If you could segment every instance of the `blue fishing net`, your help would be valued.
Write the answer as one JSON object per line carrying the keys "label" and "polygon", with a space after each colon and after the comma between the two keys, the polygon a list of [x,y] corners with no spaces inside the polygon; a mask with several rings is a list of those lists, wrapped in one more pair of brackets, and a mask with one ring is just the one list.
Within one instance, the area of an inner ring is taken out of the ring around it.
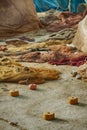
{"label": "blue fishing net", "polygon": [[70,4],[69,9],[70,12],[75,12],[73,13],[77,12],[77,9],[80,4],[85,3],[85,0],[70,0]]}
{"label": "blue fishing net", "polygon": [[82,3],[87,3],[87,0],[34,0],[34,1],[36,8],[37,12],[42,12],[52,9],[56,9],[60,11],[65,11],[70,10],[68,11],[76,13],[78,5]]}
{"label": "blue fishing net", "polygon": [[36,8],[37,12],[42,12],[46,11],[50,9],[57,9],[59,6],[57,0],[34,0],[34,1]]}
{"label": "blue fishing net", "polygon": [[58,2],[59,6],[58,10],[60,10],[64,11],[68,10],[69,0],[55,0]]}
{"label": "blue fishing net", "polygon": [[87,0],[84,0],[86,4],[87,4]]}

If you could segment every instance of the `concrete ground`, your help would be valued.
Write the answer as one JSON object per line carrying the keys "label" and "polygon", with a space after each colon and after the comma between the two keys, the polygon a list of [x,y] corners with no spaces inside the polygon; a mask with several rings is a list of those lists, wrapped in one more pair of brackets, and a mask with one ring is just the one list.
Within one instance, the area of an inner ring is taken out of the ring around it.
{"label": "concrete ground", "polygon": [[[55,81],[47,81],[46,83],[38,85],[37,87],[38,87],[36,91],[29,90],[27,85],[12,84],[4,83],[0,83],[0,130],[87,130],[87,83],[81,80],[77,80],[77,79],[72,77],[71,72],[72,70],[76,70],[77,68],[76,67],[64,66],[53,66],[45,64],[34,64],[30,63],[32,64],[25,64],[27,65],[34,66],[32,65],[39,67],[39,66],[48,67],[52,67],[61,71],[62,72],[61,77],[61,78]],[[47,121],[43,119],[43,113],[45,112],[54,112],[55,114],[55,119],[51,121]],[[70,96],[74,96],[78,97],[79,101],[79,105],[72,105],[68,104],[68,99]],[[9,90],[11,90],[12,89],[18,89],[20,93],[20,97],[11,97],[9,94]]]}

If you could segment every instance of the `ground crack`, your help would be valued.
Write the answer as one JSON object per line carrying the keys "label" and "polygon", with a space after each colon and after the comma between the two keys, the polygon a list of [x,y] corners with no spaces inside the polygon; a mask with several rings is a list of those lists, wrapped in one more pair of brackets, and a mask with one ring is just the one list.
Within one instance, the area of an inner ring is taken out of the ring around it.
{"label": "ground crack", "polygon": [[26,130],[28,129],[24,128],[17,123],[19,122],[12,122],[6,119],[0,117],[0,120],[5,122],[14,127],[18,128],[20,130]]}

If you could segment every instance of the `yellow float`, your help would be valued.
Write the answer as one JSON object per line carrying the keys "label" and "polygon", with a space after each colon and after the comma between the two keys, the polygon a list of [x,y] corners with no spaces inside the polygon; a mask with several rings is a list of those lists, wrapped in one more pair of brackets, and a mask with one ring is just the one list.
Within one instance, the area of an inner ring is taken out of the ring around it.
{"label": "yellow float", "polygon": [[76,97],[69,97],[68,103],[72,105],[74,105],[78,104],[78,98]]}
{"label": "yellow float", "polygon": [[10,96],[16,97],[19,96],[19,91],[17,90],[10,90],[9,92]]}
{"label": "yellow float", "polygon": [[43,118],[46,120],[53,120],[55,117],[55,113],[51,112],[47,112],[43,113]]}

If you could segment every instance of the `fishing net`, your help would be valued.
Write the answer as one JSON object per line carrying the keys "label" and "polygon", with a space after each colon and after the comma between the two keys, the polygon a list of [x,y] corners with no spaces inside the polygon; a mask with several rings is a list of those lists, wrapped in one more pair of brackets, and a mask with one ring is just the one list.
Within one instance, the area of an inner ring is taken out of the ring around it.
{"label": "fishing net", "polygon": [[39,28],[39,20],[38,20],[35,8],[33,1],[34,0],[0,0],[0,38],[3,37],[7,37],[15,35],[21,33],[34,30],[38,28]]}

